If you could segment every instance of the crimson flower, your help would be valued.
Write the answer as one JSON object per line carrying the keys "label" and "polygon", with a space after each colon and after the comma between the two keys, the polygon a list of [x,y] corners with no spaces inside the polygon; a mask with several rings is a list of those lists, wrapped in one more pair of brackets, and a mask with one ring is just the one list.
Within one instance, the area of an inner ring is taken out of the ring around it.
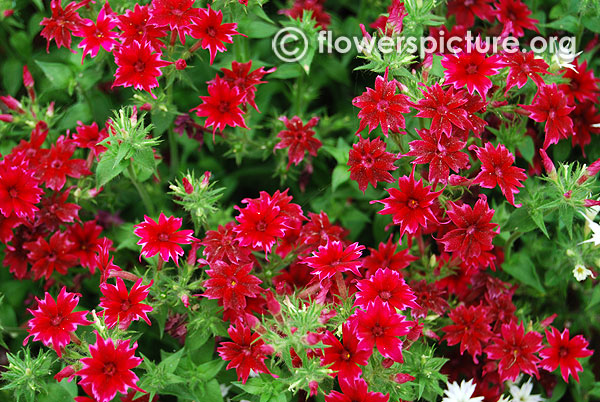
{"label": "crimson flower", "polygon": [[323,246],[320,246],[316,252],[313,252],[312,256],[305,258],[301,261],[313,269],[311,273],[319,278],[319,282],[332,277],[337,273],[349,271],[358,276],[361,276],[359,269],[361,265],[360,257],[365,247],[355,242],[347,247],[340,241],[332,241]]}
{"label": "crimson flower", "polygon": [[148,5],[141,6],[136,3],[133,10],[126,10],[124,14],[117,17],[117,26],[122,32],[120,38],[124,46],[131,46],[135,40],[141,43],[148,42],[155,51],[166,46],[160,39],[167,35],[164,28],[149,22],[150,16],[150,10]]}
{"label": "crimson flower", "polygon": [[331,223],[326,213],[322,211],[319,214],[309,213],[309,220],[302,228],[300,234],[299,239],[303,244],[314,245],[325,245],[330,241],[341,241],[348,234],[347,230],[340,226]]}
{"label": "crimson flower", "polygon": [[477,157],[482,162],[481,171],[473,181],[473,183],[485,188],[493,188],[498,185],[510,204],[517,207],[521,207],[521,204],[514,205],[514,194],[519,192],[518,187],[523,187],[522,181],[528,179],[524,169],[513,166],[515,158],[502,143],[495,148],[490,142],[487,142],[484,148],[474,147]]}
{"label": "crimson flower", "polygon": [[597,103],[600,92],[598,85],[599,79],[594,76],[594,72],[592,68],[587,69],[587,60],[580,64],[578,59],[575,58],[574,69],[566,69],[565,74],[562,76],[570,81],[566,84],[561,84],[557,87],[570,98],[570,104],[573,104],[575,99],[582,103],[589,101],[593,103]]}
{"label": "crimson flower", "polygon": [[23,223],[22,219],[13,214],[6,218],[0,213],[0,242],[5,244],[12,240],[14,236],[13,229],[17,227]]}
{"label": "crimson flower", "polygon": [[355,325],[350,322],[345,322],[342,327],[342,343],[329,331],[325,335],[322,342],[329,347],[323,349],[323,355],[321,358],[321,364],[336,372],[333,376],[337,375],[341,381],[345,380],[349,381],[360,376],[362,371],[359,365],[364,366],[368,364],[368,360],[372,353],[372,349],[359,342],[358,338],[355,335]]}
{"label": "crimson flower", "polygon": [[207,127],[213,126],[213,138],[217,128],[220,132],[227,126],[234,127],[238,126],[248,128],[245,123],[242,110],[239,107],[242,103],[244,96],[236,86],[232,87],[224,80],[217,76],[213,82],[208,87],[209,96],[199,96],[203,103],[190,110],[195,112],[200,117],[207,117],[205,125]]}
{"label": "crimson flower", "polygon": [[14,214],[21,218],[27,217],[33,220],[35,213],[39,209],[34,205],[40,201],[43,190],[39,188],[39,182],[34,176],[34,171],[27,169],[22,166],[12,166],[5,160],[0,162],[0,211],[4,217],[8,217]]}
{"label": "crimson flower", "polygon": [[542,337],[539,333],[532,331],[525,333],[523,323],[517,326],[516,322],[513,321],[508,324],[503,324],[501,328],[501,336],[494,339],[494,343],[485,348],[488,359],[496,360],[500,360],[498,364],[498,371],[502,382],[506,380],[515,381],[520,372],[539,377],[537,365],[541,360],[534,353],[538,352],[542,347]]}
{"label": "crimson flower", "polygon": [[588,341],[581,335],[577,335],[570,339],[568,327],[561,334],[556,328],[552,327],[552,332],[546,331],[546,338],[550,347],[541,350],[539,354],[542,359],[539,365],[546,370],[553,371],[560,367],[561,374],[564,381],[568,383],[568,378],[571,374],[575,380],[579,382],[578,372],[584,370],[577,359],[593,355],[593,350],[587,349]]}
{"label": "crimson flower", "polygon": [[182,218],[166,217],[162,211],[157,222],[145,215],[144,221],[134,226],[134,234],[141,238],[136,244],[142,245],[140,260],[142,255],[149,259],[158,253],[165,262],[172,258],[178,267],[178,257],[183,255],[183,250],[180,245],[185,244],[190,244],[194,239],[192,235],[194,230],[179,230],[182,225]]}
{"label": "crimson flower", "polygon": [[281,149],[288,148],[288,170],[292,163],[297,166],[304,158],[306,152],[313,156],[317,156],[317,151],[322,145],[321,141],[313,137],[315,133],[312,129],[319,121],[319,117],[312,117],[304,126],[299,116],[294,116],[291,120],[284,116],[278,119],[285,124],[286,129],[279,132],[277,137],[281,139],[279,143],[274,146],[274,149]]}
{"label": "crimson flower", "polygon": [[58,48],[64,46],[69,49],[71,48],[71,33],[76,31],[83,21],[77,12],[78,9],[85,5],[89,1],[74,2],[76,1],[69,2],[64,9],[61,4],[61,0],[51,0],[50,5],[52,15],[50,18],[44,17],[40,23],[45,28],[39,34],[47,40],[47,52],[49,52],[50,40],[55,39]]}
{"label": "crimson flower", "polygon": [[394,188],[386,189],[390,196],[382,200],[375,200],[370,203],[378,202],[383,204],[384,208],[377,213],[384,215],[391,214],[393,219],[393,223],[400,226],[400,238],[407,232],[412,235],[421,227],[426,227],[428,221],[439,223],[437,219],[431,210],[432,204],[443,191],[433,192],[430,191],[431,186],[424,186],[421,178],[417,183],[414,178],[414,167],[409,177],[403,176],[398,179],[398,188]]}
{"label": "crimson flower", "polygon": [[536,58],[534,52],[532,51],[525,53],[521,51],[516,52],[506,53],[501,56],[502,57],[501,62],[503,66],[509,67],[509,70],[507,78],[507,84],[505,94],[513,87],[516,85],[518,88],[522,88],[530,77],[538,87],[544,85],[544,82],[540,74],[549,74],[548,69],[548,64],[541,58]]}
{"label": "crimson flower", "polygon": [[220,68],[224,75],[222,78],[232,86],[236,86],[243,95],[242,101],[244,104],[248,103],[255,109],[259,111],[255,101],[256,86],[259,84],[267,83],[261,79],[266,75],[276,71],[275,67],[265,70],[263,66],[251,72],[252,60],[251,60],[246,63],[240,63],[236,61],[232,61],[232,69]]}
{"label": "crimson flower", "polygon": [[68,268],[76,266],[78,259],[74,252],[74,245],[68,238],[68,234],[61,232],[55,232],[47,242],[42,236],[38,236],[36,240],[24,244],[23,248],[29,251],[28,258],[33,264],[31,270],[36,280],[42,278],[49,279],[52,273],[55,271],[64,276],[67,272]]}
{"label": "crimson flower", "polygon": [[377,76],[374,89],[369,88],[361,95],[353,99],[352,104],[361,109],[358,114],[360,121],[359,127],[356,133],[360,132],[368,125],[370,134],[379,124],[386,138],[389,131],[398,132],[405,127],[405,120],[403,114],[410,112],[410,98],[402,94],[395,94],[399,83],[394,79],[388,82],[388,69],[383,76]]}
{"label": "crimson flower", "polygon": [[407,308],[419,308],[415,302],[416,298],[413,292],[398,272],[387,268],[379,268],[376,273],[369,278],[358,281],[356,285],[358,289],[356,296],[355,305],[364,308],[368,308],[369,303],[379,300],[398,310],[403,310]]}
{"label": "crimson flower", "polygon": [[588,101],[584,103],[576,103],[575,108],[571,113],[569,117],[573,120],[574,132],[572,138],[573,147],[576,143],[581,147],[583,156],[586,155],[584,148],[587,145],[591,142],[591,134],[600,135],[600,115],[597,109],[593,103]]}
{"label": "crimson flower", "polygon": [[409,266],[410,263],[417,260],[417,257],[409,254],[410,250],[408,249],[397,251],[397,244],[392,241],[392,235],[390,235],[387,242],[383,243],[383,242],[380,243],[377,250],[369,247],[370,255],[364,258],[362,264],[367,271],[366,276],[367,278],[374,273],[380,268],[388,268],[395,271],[399,271]]}
{"label": "crimson flower", "polygon": [[91,388],[92,394],[98,402],[110,402],[118,392],[126,395],[129,388],[133,389],[140,392],[146,392],[135,385],[139,379],[131,370],[139,365],[143,359],[134,356],[137,346],[137,342],[130,347],[130,340],[123,340],[103,339],[96,331],[96,343],[89,346],[91,357],[84,358],[80,360],[83,368],[76,373],[81,379],[79,384],[85,387],[87,386]]}
{"label": "crimson flower", "polygon": [[443,339],[447,341],[448,345],[452,346],[460,343],[460,353],[463,354],[465,350],[472,356],[475,364],[479,363],[477,358],[482,352],[482,343],[484,346],[493,335],[490,327],[491,319],[488,309],[482,305],[466,307],[463,303],[456,308],[449,312],[448,316],[454,324],[443,327],[442,330],[445,334]]}
{"label": "crimson flower", "polygon": [[279,13],[287,16],[293,19],[298,19],[302,21],[305,12],[311,12],[311,18],[316,21],[316,25],[322,29],[327,29],[331,19],[329,14],[325,10],[323,6],[324,1],[320,0],[295,0],[291,9],[281,10]]}
{"label": "crimson flower", "polygon": [[198,14],[199,9],[193,7],[194,0],[152,0],[150,11],[150,19],[147,21],[151,24],[154,24],[160,27],[168,26],[171,31],[177,32],[181,43],[185,45],[185,35],[190,33],[190,19]]}
{"label": "crimson flower", "polygon": [[266,355],[273,353],[273,348],[265,344],[258,333],[251,333],[251,329],[238,323],[237,326],[230,326],[228,330],[229,336],[233,342],[222,342],[217,351],[222,359],[230,361],[226,368],[227,369],[235,368],[238,378],[245,384],[251,371],[271,374],[264,362]]}
{"label": "crimson flower", "polygon": [[503,28],[502,35],[511,34],[518,38],[524,36],[524,29],[529,29],[538,32],[536,25],[539,21],[534,19],[529,18],[531,12],[527,6],[520,0],[500,0],[495,5],[497,9],[496,12],[496,16],[499,22],[503,24]]}
{"label": "crimson flower", "polygon": [[498,55],[486,56],[485,52],[479,51],[478,46],[482,43],[478,37],[469,52],[462,51],[457,54],[445,54],[441,62],[442,65],[445,69],[444,74],[445,84],[453,84],[454,88],[461,90],[466,84],[469,95],[476,91],[485,99],[487,92],[492,86],[492,81],[487,77],[495,75],[502,66]]}
{"label": "crimson flower", "polygon": [[115,80],[111,87],[119,86],[128,87],[133,87],[139,90],[144,90],[150,93],[152,97],[156,99],[156,97],[151,90],[159,85],[157,78],[162,75],[160,68],[168,65],[171,63],[161,59],[161,54],[154,51],[153,46],[148,42],[142,42],[134,41],[129,45],[122,45],[113,52],[114,60],[118,67],[115,73]]}
{"label": "crimson flower", "polygon": [[152,325],[146,313],[153,311],[151,306],[141,303],[148,297],[148,288],[152,286],[153,280],[147,285],[141,287],[142,278],[138,279],[128,292],[123,279],[116,277],[116,286],[105,282],[100,285],[100,290],[103,296],[100,299],[99,307],[104,308],[103,314],[108,328],[112,328],[119,322],[119,329],[124,330],[128,328],[132,321],[138,321],[141,317],[148,325]]}
{"label": "crimson flower", "polygon": [[569,115],[575,106],[568,106],[568,99],[558,88],[556,84],[550,85],[542,85],[539,89],[531,105],[518,105],[529,112],[529,117],[536,122],[545,122],[545,138],[543,148],[546,149],[549,145],[558,143],[561,138],[567,138],[573,129],[573,123]]}
{"label": "crimson flower", "polygon": [[99,130],[97,123],[95,122],[90,125],[84,125],[79,121],[76,129],[76,133],[73,134],[73,143],[79,147],[90,149],[96,158],[107,149],[103,145],[96,145],[108,136],[105,128]]}
{"label": "crimson flower", "polygon": [[455,15],[457,25],[468,27],[474,26],[475,16],[481,19],[492,21],[494,17],[494,9],[491,4],[492,0],[474,0],[470,1],[458,0],[450,0],[447,5],[448,15]]}
{"label": "crimson flower", "polygon": [[65,287],[63,286],[55,301],[47,291],[43,300],[39,300],[36,296],[37,310],[27,309],[35,317],[28,321],[28,329],[29,335],[24,340],[23,345],[27,344],[29,338],[32,336],[34,341],[41,341],[44,345],[53,347],[59,357],[62,355],[62,350],[66,345],[70,343],[72,333],[76,330],[78,325],[88,325],[92,323],[84,318],[89,311],[83,311],[73,312],[79,301],[80,294],[67,292]]}
{"label": "crimson flower", "polygon": [[58,191],[62,189],[66,182],[66,177],[79,178],[84,175],[90,175],[91,173],[86,165],[86,161],[82,159],[70,159],[75,151],[76,147],[72,141],[66,139],[61,135],[56,142],[40,159],[38,169],[38,178],[45,183],[48,188]]}
{"label": "crimson flower", "polygon": [[355,333],[360,342],[369,348],[377,347],[380,354],[397,362],[403,363],[402,350],[403,343],[398,337],[407,335],[413,323],[405,320],[405,317],[399,314],[388,304],[381,301],[378,297],[374,302],[370,303],[365,310],[357,310],[353,316],[353,320],[356,324],[356,329]]}
{"label": "crimson flower", "polygon": [[251,273],[253,263],[243,264],[238,264],[234,263],[230,264],[220,261],[215,261],[206,272],[210,279],[206,280],[203,285],[206,289],[202,295],[210,299],[215,299],[222,300],[224,308],[239,311],[244,309],[247,306],[246,297],[255,297],[263,291],[258,285],[263,282]]}
{"label": "crimson flower", "polygon": [[489,208],[486,197],[481,196],[472,208],[468,205],[458,205],[450,201],[451,208],[446,212],[456,227],[445,234],[440,241],[444,246],[446,252],[456,252],[463,260],[469,264],[477,262],[479,256],[493,248],[492,242],[492,238],[498,234],[497,224],[490,223],[495,211]]}
{"label": "crimson flower", "polygon": [[80,265],[81,265],[89,269],[93,272],[95,269],[96,254],[100,251],[101,243],[99,236],[102,231],[102,226],[96,224],[96,220],[84,222],[83,225],[75,224],[69,226],[68,231],[69,239],[73,244],[73,254],[79,258]]}
{"label": "crimson flower", "polygon": [[225,43],[233,43],[232,35],[239,35],[246,36],[236,31],[237,23],[222,23],[223,15],[221,10],[215,11],[208,4],[208,8],[199,8],[197,15],[190,18],[192,23],[189,27],[190,31],[189,33],[191,37],[201,40],[201,45],[203,49],[208,49],[210,56],[210,64],[212,65],[217,52],[226,52],[226,48]]}
{"label": "crimson flower", "polygon": [[378,392],[368,392],[368,386],[365,380],[361,378],[354,378],[347,381],[340,381],[341,393],[337,391],[332,391],[327,395],[325,397],[325,402],[388,402],[389,398],[389,394],[384,395]]}
{"label": "crimson flower", "polygon": [[450,172],[450,170],[457,173],[462,169],[469,168],[469,156],[465,153],[460,151],[466,146],[464,142],[453,136],[437,135],[426,129],[416,131],[422,139],[410,142],[410,151],[404,155],[417,157],[412,163],[417,164],[429,164],[429,170],[428,179],[433,182],[447,183]]}
{"label": "crimson flower", "polygon": [[218,229],[216,230],[207,231],[200,244],[204,246],[203,254],[207,259],[209,263],[216,261],[220,261],[234,263],[247,260],[251,250],[240,246],[236,240],[236,234],[233,228],[236,226],[235,222],[230,221],[225,226],[219,225]]}
{"label": "crimson flower", "polygon": [[96,23],[89,19],[85,19],[74,34],[76,36],[84,38],[77,47],[83,48],[82,65],[87,53],[92,58],[96,57],[101,46],[105,51],[110,52],[114,46],[118,46],[119,42],[115,39],[119,36],[116,32],[112,31],[118,24],[109,15],[107,18],[106,11],[106,7],[102,7],[98,15]]}
{"label": "crimson flower", "polygon": [[454,92],[454,86],[444,90],[439,84],[429,87],[422,91],[424,97],[412,106],[420,112],[415,117],[431,118],[432,120],[430,129],[432,133],[437,135],[443,132],[449,137],[452,135],[453,127],[463,130],[468,129],[469,125],[464,125],[467,121],[467,111],[463,108],[467,101],[463,91]]}
{"label": "crimson flower", "polygon": [[377,182],[385,182],[390,183],[394,181],[390,172],[398,168],[393,164],[399,157],[389,152],[386,152],[386,143],[378,137],[372,141],[368,138],[364,138],[360,137],[360,140],[355,144],[349,152],[349,159],[347,165],[350,166],[350,178],[358,183],[359,189],[365,193],[369,183],[376,189]]}

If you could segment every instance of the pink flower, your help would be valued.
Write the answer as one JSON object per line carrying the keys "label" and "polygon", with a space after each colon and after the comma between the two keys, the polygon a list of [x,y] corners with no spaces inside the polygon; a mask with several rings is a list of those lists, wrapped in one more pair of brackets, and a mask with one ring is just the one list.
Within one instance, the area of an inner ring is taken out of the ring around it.
{"label": "pink flower", "polygon": [[128,291],[122,278],[116,278],[116,286],[105,282],[100,285],[100,289],[103,295],[100,299],[99,307],[104,309],[103,313],[108,328],[112,328],[119,322],[119,329],[124,330],[128,328],[132,321],[138,321],[141,317],[148,325],[152,325],[146,313],[153,311],[153,309],[150,305],[140,303],[148,297],[148,288],[152,286],[153,280],[147,285],[141,287],[142,278],[138,279],[129,292]]}
{"label": "pink flower", "polygon": [[117,24],[111,17],[106,15],[106,7],[102,7],[98,15],[96,23],[89,19],[85,19],[74,35],[84,38],[77,47],[83,48],[82,65],[87,53],[92,58],[96,57],[101,46],[105,51],[110,52],[114,46],[118,46],[119,42],[115,39],[119,37],[116,32],[112,31],[117,25]]}
{"label": "pink flower", "polygon": [[341,241],[333,241],[328,243],[324,246],[320,246],[316,252],[313,252],[312,256],[305,258],[301,261],[313,269],[312,274],[318,277],[320,282],[328,278],[332,277],[337,273],[349,271],[358,276],[362,276],[359,270],[361,263],[359,259],[365,247],[355,242],[346,248]]}
{"label": "pink flower", "polygon": [[158,223],[146,215],[144,217],[145,221],[134,226],[134,234],[141,238],[136,244],[142,245],[142,250],[140,256],[140,261],[142,256],[149,258],[159,254],[163,261],[168,261],[171,257],[177,266],[178,264],[178,257],[183,255],[183,250],[180,245],[185,244],[190,244],[194,239],[192,235],[194,230],[179,230],[182,225],[182,218],[167,217],[161,212]]}
{"label": "pink flower", "polygon": [[561,334],[556,328],[552,327],[552,332],[546,330],[546,338],[550,346],[541,350],[539,354],[542,360],[538,365],[549,371],[555,371],[560,365],[560,369],[563,380],[568,383],[568,378],[571,374],[575,380],[579,382],[578,372],[583,371],[583,368],[577,359],[583,358],[594,354],[592,350],[587,349],[588,341],[581,335],[577,335],[570,339],[568,327]]}
{"label": "pink flower", "polygon": [[365,366],[368,364],[368,360],[372,353],[372,349],[363,343],[361,344],[355,334],[356,328],[356,324],[346,321],[342,327],[342,343],[330,332],[326,332],[323,343],[329,347],[323,349],[323,355],[321,358],[321,365],[326,366],[335,372],[333,376],[337,375],[342,380],[351,380],[360,376],[362,371],[359,365]]}
{"label": "pink flower", "polygon": [[369,278],[358,281],[356,285],[358,289],[356,297],[355,305],[364,308],[368,308],[369,303],[379,300],[398,310],[403,310],[407,308],[416,308],[419,306],[415,303],[416,297],[413,292],[398,272],[386,268],[382,269],[380,268],[376,273]]}
{"label": "pink flower", "polygon": [[208,49],[210,56],[210,64],[212,65],[217,52],[226,52],[226,48],[225,43],[233,43],[232,36],[237,35],[247,36],[236,31],[237,23],[222,23],[223,15],[221,10],[215,12],[208,4],[208,8],[198,8],[198,16],[192,16],[190,20],[194,23],[189,26],[190,31],[189,33],[191,37],[201,40],[201,45],[203,49]]}

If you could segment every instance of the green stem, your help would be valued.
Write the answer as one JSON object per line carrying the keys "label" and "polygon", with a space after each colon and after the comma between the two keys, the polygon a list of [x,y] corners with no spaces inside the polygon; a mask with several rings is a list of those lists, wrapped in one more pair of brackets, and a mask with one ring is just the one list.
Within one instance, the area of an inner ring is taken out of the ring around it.
{"label": "green stem", "polygon": [[154,216],[155,211],[154,206],[151,200],[149,195],[143,185],[139,183],[132,164],[130,163],[128,170],[129,176],[133,184],[141,198],[146,210],[149,215]]}
{"label": "green stem", "polygon": [[299,75],[297,81],[296,80],[295,95],[295,105],[296,115],[300,117],[302,117],[302,93],[304,85],[304,77],[305,73],[303,70]]}
{"label": "green stem", "polygon": [[170,163],[171,177],[175,177],[179,169],[179,155],[176,134],[173,130],[169,130],[169,139],[170,159]]}
{"label": "green stem", "polygon": [[512,250],[512,247],[513,243],[523,234],[519,231],[514,231],[509,237],[506,242],[504,249],[506,257],[505,260],[506,258],[507,261],[511,254]]}

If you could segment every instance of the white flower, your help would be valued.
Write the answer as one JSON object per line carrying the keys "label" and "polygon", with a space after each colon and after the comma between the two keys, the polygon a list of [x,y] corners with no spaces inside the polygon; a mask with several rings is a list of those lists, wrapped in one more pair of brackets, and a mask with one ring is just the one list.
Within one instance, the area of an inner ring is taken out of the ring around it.
{"label": "white flower", "polygon": [[579,243],[580,244],[586,243],[593,242],[595,246],[599,246],[600,244],[600,225],[593,221],[589,216],[582,212],[579,212],[583,215],[586,220],[590,229],[593,233],[592,238]]}
{"label": "white flower", "polygon": [[442,402],[481,402],[484,398],[480,396],[478,397],[471,397],[474,392],[476,387],[472,379],[467,382],[463,380],[460,385],[456,382],[448,383],[447,386],[448,389],[443,393],[447,396],[443,398]]}
{"label": "white flower", "polygon": [[520,388],[513,384],[509,384],[509,391],[513,399],[512,402],[541,402],[545,400],[539,395],[533,395],[531,394],[533,387],[532,383],[530,378],[526,383],[523,384]]}
{"label": "white flower", "polygon": [[577,73],[577,71],[572,63],[576,57],[582,53],[581,51],[575,54],[568,52],[564,52],[558,51],[553,55],[552,60],[559,68],[568,68]]}
{"label": "white flower", "polygon": [[577,264],[573,270],[573,274],[576,280],[580,282],[585,280],[588,276],[595,278],[595,276],[591,270],[587,269],[584,265],[580,264]]}

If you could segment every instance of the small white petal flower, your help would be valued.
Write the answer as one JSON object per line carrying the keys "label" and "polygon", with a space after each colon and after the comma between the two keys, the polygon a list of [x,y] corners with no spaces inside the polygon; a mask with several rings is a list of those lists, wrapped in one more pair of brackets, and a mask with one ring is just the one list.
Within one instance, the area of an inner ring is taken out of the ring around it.
{"label": "small white petal flower", "polygon": [[591,270],[587,269],[584,265],[580,264],[577,264],[573,270],[573,274],[576,280],[580,282],[585,280],[588,276],[595,278],[595,276]]}
{"label": "small white petal flower", "polygon": [[600,244],[600,225],[592,220],[589,216],[582,212],[580,212],[584,217],[586,220],[590,229],[593,233],[592,238],[579,243],[580,244],[586,243],[593,242],[595,246],[599,246]]}
{"label": "small white petal flower", "polygon": [[573,55],[571,52],[558,52],[553,55],[552,60],[555,63],[561,68],[568,68],[575,72],[578,72],[575,67],[572,63],[576,57],[582,53],[581,51]]}
{"label": "small white petal flower", "polygon": [[539,395],[533,395],[531,394],[533,387],[533,385],[530,379],[520,387],[513,384],[509,385],[509,391],[513,399],[512,402],[542,402],[545,400]]}
{"label": "small white petal flower", "polygon": [[460,385],[456,382],[448,383],[447,386],[448,390],[444,391],[445,396],[441,402],[480,402],[484,399],[482,396],[476,397],[472,397],[475,390],[476,386],[472,379],[467,382],[463,380]]}

